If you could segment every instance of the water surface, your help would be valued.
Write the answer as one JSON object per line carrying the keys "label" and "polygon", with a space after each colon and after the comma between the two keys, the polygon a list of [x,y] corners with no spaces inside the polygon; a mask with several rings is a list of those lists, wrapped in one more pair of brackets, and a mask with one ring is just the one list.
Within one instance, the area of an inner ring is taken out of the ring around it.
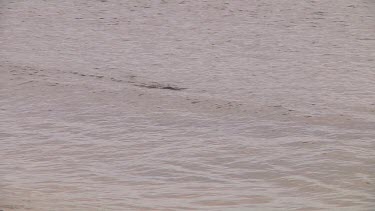
{"label": "water surface", "polygon": [[162,0],[144,1],[94,0],[66,1],[15,1],[5,0],[0,3],[1,50],[0,55],[0,208],[6,210],[237,210],[374,210],[375,192],[375,144],[375,60],[375,4],[371,1],[298,1],[284,0],[242,1],[176,1]]}

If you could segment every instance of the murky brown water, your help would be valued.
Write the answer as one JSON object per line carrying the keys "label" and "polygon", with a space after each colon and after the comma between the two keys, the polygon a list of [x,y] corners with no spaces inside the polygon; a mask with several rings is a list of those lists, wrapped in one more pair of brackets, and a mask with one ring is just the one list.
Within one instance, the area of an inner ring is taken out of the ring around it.
{"label": "murky brown water", "polygon": [[157,0],[150,1],[90,0],[52,1],[1,0],[0,100],[0,210],[9,210],[273,210],[375,210],[375,204],[375,3],[370,0],[311,1],[271,0],[246,1],[242,0],[223,1]]}

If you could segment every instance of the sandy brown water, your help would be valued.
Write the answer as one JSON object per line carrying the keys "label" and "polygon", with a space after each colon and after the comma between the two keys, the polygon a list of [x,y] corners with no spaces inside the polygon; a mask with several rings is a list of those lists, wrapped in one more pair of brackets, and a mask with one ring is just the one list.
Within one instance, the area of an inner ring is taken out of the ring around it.
{"label": "sandy brown water", "polygon": [[109,0],[66,0],[62,1],[22,0],[1,0],[0,23],[0,210],[62,211],[69,210],[205,210],[209,211],[244,210],[360,210],[375,211],[375,2],[370,0],[311,1],[273,0],[192,1],[148,0],[131,1]]}

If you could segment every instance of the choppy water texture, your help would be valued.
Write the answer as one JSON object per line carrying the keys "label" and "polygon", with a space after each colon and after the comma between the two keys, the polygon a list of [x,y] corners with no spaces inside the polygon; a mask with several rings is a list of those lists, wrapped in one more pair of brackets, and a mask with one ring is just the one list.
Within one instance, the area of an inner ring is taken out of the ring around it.
{"label": "choppy water texture", "polygon": [[42,211],[59,210],[216,210],[315,210],[375,210],[375,3],[371,0],[314,1],[310,0],[257,0],[253,1],[237,0],[180,1],[162,0],[145,1],[98,0],[1,0],[0,98],[0,209]]}

